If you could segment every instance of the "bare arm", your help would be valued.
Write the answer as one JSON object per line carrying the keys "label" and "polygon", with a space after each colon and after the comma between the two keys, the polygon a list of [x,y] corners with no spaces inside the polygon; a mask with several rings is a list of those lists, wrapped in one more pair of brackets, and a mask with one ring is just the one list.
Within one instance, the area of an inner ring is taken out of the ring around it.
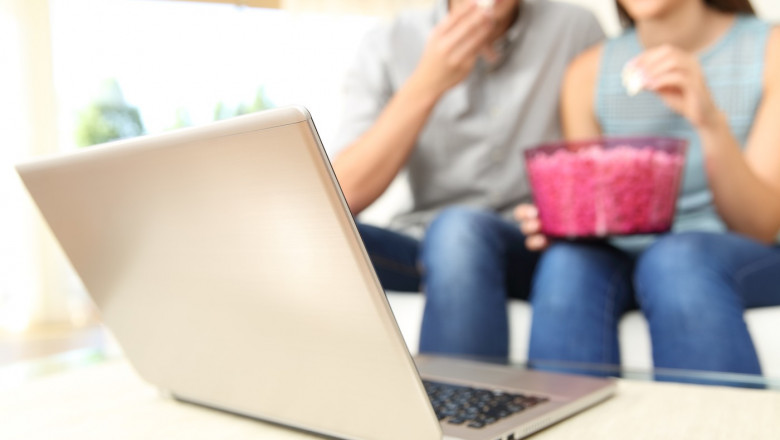
{"label": "bare arm", "polygon": [[406,162],[438,98],[429,91],[424,89],[412,79],[395,94],[372,127],[337,156],[333,163],[334,170],[353,214],[357,215],[379,197],[387,188]]}
{"label": "bare arm", "polygon": [[780,157],[777,152],[780,147],[780,139],[777,121],[767,116],[780,114],[780,93],[765,94],[746,151],[742,154],[736,140],[728,129],[724,115],[718,115],[722,121],[716,125],[700,130],[700,136],[705,147],[706,163],[710,184],[718,212],[731,229],[765,243],[774,242],[780,229]]}
{"label": "bare arm", "polygon": [[457,7],[432,32],[419,65],[409,79],[394,95],[373,125],[335,158],[333,166],[353,214],[358,214],[376,200],[387,188],[406,162],[435,105],[444,93],[464,79],[472,69],[480,52],[484,50],[493,25],[492,14],[469,1]]}
{"label": "bare arm", "polygon": [[569,65],[565,75],[561,95],[561,119],[564,136],[566,140],[595,138],[601,136],[601,130],[595,112],[595,96],[599,62],[603,48],[602,43],[584,52]]}
{"label": "bare arm", "polygon": [[[689,120],[696,129],[702,142],[709,180],[716,208],[730,229],[765,243],[774,242],[780,229],[780,124],[775,120],[780,111],[780,29],[773,29],[767,50],[764,75],[764,93],[745,151],[740,150],[738,142],[732,134],[725,115],[713,102],[696,58],[673,47],[667,46],[651,50],[638,57],[636,62],[647,78],[645,88],[656,93],[673,109]],[[594,96],[600,48],[593,48],[573,62],[567,73],[562,94],[562,118],[566,139],[585,138],[599,136],[601,131],[594,114]],[[520,206],[515,214],[522,222],[522,231],[528,235],[528,248],[541,249],[547,245],[546,238],[538,234],[540,228],[536,210],[530,206]]]}
{"label": "bare arm", "polygon": [[716,208],[730,229],[765,243],[774,242],[780,229],[780,124],[775,120],[780,111],[780,29],[773,29],[765,57],[764,92],[745,151],[741,150],[729,127],[725,114],[713,103],[697,62],[695,58],[672,47],[663,47],[643,55],[646,59],[647,88],[655,92],[672,108],[685,117],[694,125],[701,139],[707,173]]}

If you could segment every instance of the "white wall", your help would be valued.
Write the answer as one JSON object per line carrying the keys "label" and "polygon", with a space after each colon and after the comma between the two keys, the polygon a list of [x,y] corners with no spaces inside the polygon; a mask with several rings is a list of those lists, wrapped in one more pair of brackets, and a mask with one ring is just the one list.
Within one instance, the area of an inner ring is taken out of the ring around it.
{"label": "white wall", "polygon": [[[615,8],[615,0],[557,0],[559,1],[581,5],[592,10],[600,20],[605,31],[609,35],[614,35],[620,31],[620,27]],[[780,1],[776,0],[750,0],[760,17],[776,22],[780,22]]]}
{"label": "white wall", "polygon": [[[416,7],[424,7],[434,2],[434,0],[282,0],[282,7],[294,11],[319,12],[337,12],[358,13],[382,15],[390,15],[403,8]],[[559,1],[577,4],[592,10],[600,20],[605,31],[609,35],[615,35],[621,30],[617,17],[614,0],[555,0]],[[771,21],[780,21],[780,0],[751,0],[759,15]]]}
{"label": "white wall", "polygon": [[[424,7],[434,2],[434,0],[281,0],[282,8],[294,11],[319,12],[340,12],[385,15],[392,14],[400,9],[412,7]],[[554,0],[577,4],[593,10],[607,33],[613,35],[620,31],[620,27],[615,10],[615,0]],[[771,21],[780,21],[780,0],[750,0],[759,15]]]}
{"label": "white wall", "polygon": [[774,22],[780,22],[780,3],[776,0],[751,0],[752,5],[756,8],[758,13],[761,17]]}

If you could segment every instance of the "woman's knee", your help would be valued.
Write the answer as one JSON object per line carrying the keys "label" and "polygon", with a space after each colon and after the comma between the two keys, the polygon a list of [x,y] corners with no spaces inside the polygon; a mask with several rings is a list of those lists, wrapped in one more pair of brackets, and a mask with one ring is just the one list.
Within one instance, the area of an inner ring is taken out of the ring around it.
{"label": "woman's knee", "polygon": [[695,232],[669,235],[659,239],[638,258],[634,276],[634,282],[638,300],[646,314],[651,320],[655,315],[666,320],[677,320],[684,322],[697,319],[709,307],[719,301],[738,301],[734,293],[727,273],[717,259],[717,245],[716,234]]}
{"label": "woman's knee", "polygon": [[719,260],[718,255],[722,251],[719,247],[718,234],[699,232],[689,232],[691,233],[670,234],[659,239],[637,258],[635,273],[635,282],[638,288],[651,288],[655,286],[662,286],[664,290],[685,288],[692,280],[702,278],[727,276],[726,270]]}
{"label": "woman's knee", "polygon": [[648,280],[673,274],[676,276],[700,270],[716,263],[714,256],[716,252],[716,234],[696,232],[665,235],[660,238],[638,257],[636,268],[637,276]]}

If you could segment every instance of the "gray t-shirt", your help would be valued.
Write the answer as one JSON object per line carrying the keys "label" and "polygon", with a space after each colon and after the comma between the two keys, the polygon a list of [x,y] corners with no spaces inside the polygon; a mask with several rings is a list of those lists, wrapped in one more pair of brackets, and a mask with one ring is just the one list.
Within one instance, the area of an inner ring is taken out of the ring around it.
{"label": "gray t-shirt", "polygon": [[[468,78],[445,94],[435,107],[406,165],[412,197],[411,209],[398,215],[391,223],[392,228],[418,236],[436,213],[447,206],[464,205],[493,210],[507,216],[518,202],[530,200],[522,151],[540,143],[559,139],[561,135],[558,109],[560,88],[566,66],[580,52],[603,39],[604,34],[595,17],[589,12],[577,6],[543,0],[524,0],[517,21],[497,45],[501,58],[492,66],[480,60]],[[420,60],[430,32],[447,14],[447,0],[440,0],[432,10],[402,13],[392,22],[369,33],[364,40],[353,68],[348,72],[345,88],[345,112],[335,143],[336,151],[350,144],[372,126],[389,100],[411,75]]]}

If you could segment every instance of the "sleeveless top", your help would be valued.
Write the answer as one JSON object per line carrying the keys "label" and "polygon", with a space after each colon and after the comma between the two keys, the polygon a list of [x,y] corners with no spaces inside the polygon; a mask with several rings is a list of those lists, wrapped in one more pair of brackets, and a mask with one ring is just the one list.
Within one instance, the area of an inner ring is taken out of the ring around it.
{"label": "sleeveless top", "polygon": [[[673,231],[707,231],[720,232],[728,230],[723,221],[716,212],[704,168],[703,155],[698,134],[687,120],[672,110],[654,93],[645,91],[633,97],[628,95],[621,81],[621,72],[627,62],[644,51],[635,29],[630,27],[617,37],[607,41],[603,49],[596,95],[596,115],[604,136],[634,136],[638,135],[679,137],[689,140],[687,158],[673,227]],[[763,76],[765,51],[771,28],[771,24],[749,15],[737,15],[732,27],[711,46],[699,54],[699,60],[715,103],[727,116],[731,130],[743,150],[763,95]],[[628,248],[637,248],[630,241],[621,239],[616,244],[624,241]]]}

